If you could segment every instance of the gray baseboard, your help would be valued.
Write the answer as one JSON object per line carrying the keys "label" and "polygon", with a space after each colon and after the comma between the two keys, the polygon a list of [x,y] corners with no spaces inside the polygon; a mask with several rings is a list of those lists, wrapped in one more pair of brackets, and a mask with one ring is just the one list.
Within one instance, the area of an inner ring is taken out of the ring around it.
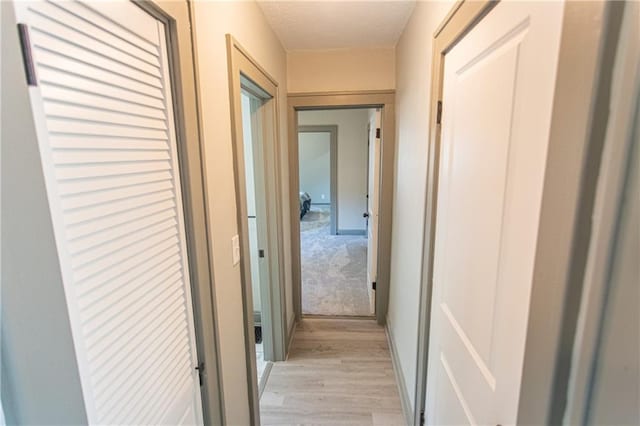
{"label": "gray baseboard", "polygon": [[349,229],[339,229],[337,232],[338,235],[361,235],[365,236],[367,232],[365,231],[367,230]]}
{"label": "gray baseboard", "polygon": [[271,370],[273,366],[273,362],[269,361],[266,365],[263,373],[260,379],[258,393],[259,393],[259,397],[260,399],[262,395],[266,386]]}
{"label": "gray baseboard", "polygon": [[296,323],[295,317],[294,319],[289,327],[288,334],[286,352],[285,356],[285,360],[288,358],[291,348],[293,340],[295,333],[296,327],[297,321]]}
{"label": "gray baseboard", "polygon": [[392,334],[389,318],[386,318],[385,332],[390,350],[393,368],[397,383],[403,412],[407,426],[411,426],[415,423],[413,417],[413,411],[411,402],[408,394],[405,380],[399,362],[399,358]]}

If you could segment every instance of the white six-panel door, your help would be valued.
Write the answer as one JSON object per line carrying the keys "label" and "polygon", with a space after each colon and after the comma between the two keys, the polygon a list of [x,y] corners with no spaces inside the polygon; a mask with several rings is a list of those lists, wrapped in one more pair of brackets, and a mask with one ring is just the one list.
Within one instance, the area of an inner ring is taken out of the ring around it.
{"label": "white six-panel door", "polygon": [[440,160],[427,399],[427,423],[431,425],[457,424],[505,425],[516,423],[533,267],[563,11],[563,2],[504,2],[500,3],[469,32],[445,57],[442,139]]}
{"label": "white six-panel door", "polygon": [[200,389],[196,370],[197,360],[173,108],[164,24],[129,1],[59,2],[16,2],[17,21],[28,25],[38,85],[30,89],[50,207],[89,423],[96,424],[202,424]]}

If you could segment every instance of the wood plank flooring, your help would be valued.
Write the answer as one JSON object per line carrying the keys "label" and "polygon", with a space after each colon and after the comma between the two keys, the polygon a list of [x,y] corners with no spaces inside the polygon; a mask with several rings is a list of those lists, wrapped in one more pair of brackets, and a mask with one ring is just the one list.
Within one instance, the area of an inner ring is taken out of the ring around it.
{"label": "wood plank flooring", "polygon": [[353,425],[398,426],[405,424],[384,328],[377,325],[374,320],[338,319],[314,319],[303,319],[297,327],[288,361],[274,363],[260,403],[262,425]]}

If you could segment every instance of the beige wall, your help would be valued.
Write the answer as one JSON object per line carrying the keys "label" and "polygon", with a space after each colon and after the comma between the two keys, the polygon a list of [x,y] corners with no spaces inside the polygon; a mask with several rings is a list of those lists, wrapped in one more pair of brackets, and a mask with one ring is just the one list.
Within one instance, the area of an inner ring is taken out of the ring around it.
{"label": "beige wall", "polygon": [[426,182],[431,64],[433,33],[452,6],[453,1],[437,2],[418,2],[411,18],[396,48],[396,120],[397,142],[393,213],[390,294],[388,316],[391,334],[398,353],[400,367],[410,402],[414,400],[420,288]]}
{"label": "beige wall", "polygon": [[338,230],[366,230],[366,221],[362,216],[367,207],[366,201],[367,187],[367,129],[369,110],[365,109],[345,109],[337,110],[302,111],[298,113],[298,125],[338,125],[337,143],[338,147],[337,162]]}
{"label": "beige wall", "polygon": [[[213,248],[215,286],[222,369],[223,390],[225,401],[226,423],[236,425],[249,424],[249,412],[244,343],[242,297],[239,266],[233,266],[231,238],[238,233],[234,181],[234,168],[232,151],[227,59],[225,33],[231,33],[239,42],[279,84],[280,128],[280,140],[286,148],[286,53],[255,2],[199,2],[192,2],[197,54],[197,71],[201,90],[200,94],[206,175],[206,185],[210,230]],[[293,314],[291,291],[287,293],[287,307],[291,319]],[[288,193],[288,177],[283,169],[283,195]],[[290,250],[287,243],[285,247],[285,262],[290,262]],[[285,148],[281,154],[282,163],[286,164],[287,153]],[[286,278],[289,290],[291,281],[290,271],[286,270]],[[285,212],[289,211],[288,202],[285,197],[283,208]],[[288,221],[284,225],[285,234],[290,229]]]}
{"label": "beige wall", "polygon": [[373,90],[395,89],[395,54],[393,48],[373,48],[367,49],[361,48],[359,49],[345,49],[314,51],[290,51],[287,55],[288,92],[301,92]]}

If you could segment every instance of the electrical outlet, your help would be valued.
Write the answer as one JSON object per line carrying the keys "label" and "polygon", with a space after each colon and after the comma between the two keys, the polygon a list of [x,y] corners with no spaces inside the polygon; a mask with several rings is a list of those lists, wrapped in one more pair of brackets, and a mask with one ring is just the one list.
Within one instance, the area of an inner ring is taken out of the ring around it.
{"label": "electrical outlet", "polygon": [[239,237],[240,236],[236,235],[232,237],[232,254],[233,264],[234,266],[240,263],[240,248]]}

